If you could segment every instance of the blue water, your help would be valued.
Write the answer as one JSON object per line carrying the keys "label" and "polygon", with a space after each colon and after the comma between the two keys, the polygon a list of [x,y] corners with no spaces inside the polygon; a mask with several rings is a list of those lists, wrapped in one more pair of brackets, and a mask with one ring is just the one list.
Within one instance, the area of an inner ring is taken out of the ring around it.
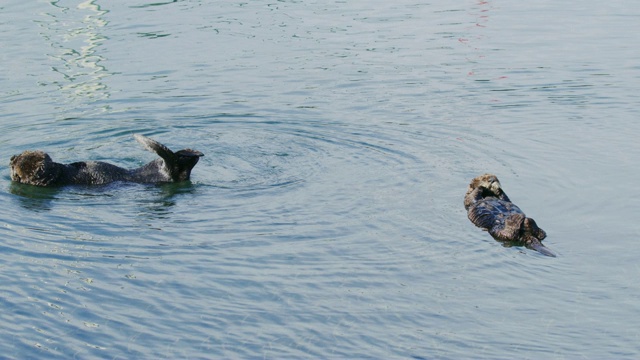
{"label": "blue water", "polygon": [[[422,3],[411,0],[388,2],[238,1],[29,2],[10,0],[0,5],[0,160],[0,220],[0,353],[2,358],[236,358],[591,359],[640,357],[640,278],[638,162],[640,151],[638,39],[640,11],[633,1],[527,2],[474,1]],[[176,150],[188,147],[205,153],[188,183],[161,185],[118,184],[96,187],[38,188],[10,183],[8,158],[27,149],[44,149],[58,162],[100,160],[132,168],[156,158],[133,140],[133,133],[145,134]],[[509,196],[549,234],[544,243],[559,256],[552,259],[521,247],[506,248],[469,222],[461,202],[470,179],[487,171],[497,175]]]}

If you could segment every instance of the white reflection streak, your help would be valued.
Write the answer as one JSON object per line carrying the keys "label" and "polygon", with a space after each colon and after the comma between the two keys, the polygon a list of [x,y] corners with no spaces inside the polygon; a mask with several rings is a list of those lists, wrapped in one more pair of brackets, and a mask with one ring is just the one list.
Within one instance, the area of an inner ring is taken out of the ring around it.
{"label": "white reflection streak", "polygon": [[100,28],[105,27],[108,22],[100,17],[109,11],[102,10],[95,0],[88,0],[76,6],[79,11],[90,11],[89,15],[85,15],[77,26],[73,18],[75,14],[70,12],[69,8],[60,7],[55,0],[50,3],[61,11],[59,16],[50,13],[46,14],[54,19],[48,25],[48,29],[51,33],[45,37],[51,41],[51,45],[57,52],[49,55],[54,59],[61,62],[60,66],[53,66],[51,70],[62,75],[65,81],[56,81],[55,83],[62,91],[67,92],[71,101],[96,100],[108,98],[107,86],[102,82],[103,78],[110,75],[106,68],[101,64],[105,59],[97,53],[97,49],[106,38],[99,33]]}

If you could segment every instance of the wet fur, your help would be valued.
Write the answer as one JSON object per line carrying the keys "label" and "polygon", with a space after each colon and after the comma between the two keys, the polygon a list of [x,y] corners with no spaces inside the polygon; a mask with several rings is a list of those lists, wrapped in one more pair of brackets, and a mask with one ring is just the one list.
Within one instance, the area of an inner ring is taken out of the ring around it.
{"label": "wet fur", "polygon": [[87,161],[64,164],[54,162],[48,154],[42,151],[25,151],[18,155],[12,156],[10,163],[12,181],[39,186],[90,185],[100,185],[118,181],[141,183],[152,183],[177,182],[189,180],[191,171],[203,154],[197,150],[186,149],[174,152],[152,139],[137,134],[133,136],[147,149],[156,153],[161,157],[141,167],[133,169],[125,169],[109,163],[97,161]]}
{"label": "wet fur", "polygon": [[497,240],[503,242],[520,243],[530,248],[549,256],[555,256],[551,251],[542,245],[541,241],[547,237],[545,231],[538,227],[534,220],[527,217],[519,207],[513,204],[501,187],[500,183],[495,175],[489,174],[484,174],[473,179],[470,184],[465,195],[464,204],[468,212],[468,217],[473,224],[487,231]]}

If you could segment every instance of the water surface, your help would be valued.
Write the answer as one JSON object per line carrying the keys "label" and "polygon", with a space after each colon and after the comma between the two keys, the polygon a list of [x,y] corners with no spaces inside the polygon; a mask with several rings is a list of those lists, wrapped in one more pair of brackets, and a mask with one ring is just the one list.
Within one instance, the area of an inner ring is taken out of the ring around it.
{"label": "water surface", "polygon": [[[481,1],[421,3],[405,0],[372,6],[370,2],[259,1],[210,3],[200,1],[107,3],[96,1],[7,2],[0,12],[1,72],[0,109],[1,208],[0,275],[2,279],[0,353],[9,358],[501,358],[638,358],[640,331],[633,320],[640,315],[640,271],[636,241],[640,208],[636,164],[640,154],[637,87],[640,77],[636,56],[639,13],[629,1],[564,3],[545,1],[527,4]],[[43,189],[11,183],[7,166],[10,156],[27,149],[44,149],[57,161],[101,160],[127,167],[137,167],[156,158],[133,140],[132,133],[143,133],[176,150],[187,147],[205,152],[189,183],[160,185],[114,184],[105,186]],[[461,201],[470,179],[485,172],[496,173],[510,197],[549,234],[545,244],[559,256],[549,258],[523,248],[502,246],[468,221]]]}

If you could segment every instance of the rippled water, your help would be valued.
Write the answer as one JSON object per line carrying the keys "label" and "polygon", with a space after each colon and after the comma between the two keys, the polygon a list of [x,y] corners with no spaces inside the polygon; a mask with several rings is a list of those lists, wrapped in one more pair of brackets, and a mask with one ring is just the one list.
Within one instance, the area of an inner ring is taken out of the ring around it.
{"label": "rippled water", "polygon": [[[7,358],[564,358],[638,358],[640,332],[634,319],[640,315],[639,221],[638,162],[639,154],[637,34],[640,14],[631,1],[510,3],[487,1],[421,3],[411,0],[382,3],[289,1],[217,2],[6,1],[0,8],[1,65],[0,135],[2,167],[0,269],[1,280],[0,353]],[[189,147],[206,153],[185,185],[112,184],[107,186],[43,189],[11,183],[7,166],[10,156],[27,149],[44,149],[57,161],[100,160],[134,168],[155,158],[133,141],[132,133],[146,134],[174,149]],[[560,256],[551,259],[523,248],[502,246],[469,222],[461,202],[469,180],[485,172],[497,174],[509,196],[549,234],[545,244]]]}

